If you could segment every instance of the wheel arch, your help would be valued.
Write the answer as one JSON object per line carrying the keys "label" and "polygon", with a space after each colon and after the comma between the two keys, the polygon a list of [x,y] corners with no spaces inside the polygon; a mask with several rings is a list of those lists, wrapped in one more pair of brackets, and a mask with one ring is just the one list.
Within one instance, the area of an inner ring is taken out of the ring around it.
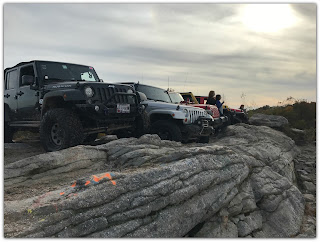
{"label": "wheel arch", "polygon": [[154,113],[150,115],[150,123],[152,124],[157,121],[162,120],[173,120],[173,117],[169,114],[162,114],[158,113]]}
{"label": "wheel arch", "polygon": [[70,109],[72,108],[72,104],[70,102],[66,102],[63,98],[62,96],[49,96],[44,99],[41,112],[41,114],[42,118],[44,114],[49,110],[55,108],[59,108]]}

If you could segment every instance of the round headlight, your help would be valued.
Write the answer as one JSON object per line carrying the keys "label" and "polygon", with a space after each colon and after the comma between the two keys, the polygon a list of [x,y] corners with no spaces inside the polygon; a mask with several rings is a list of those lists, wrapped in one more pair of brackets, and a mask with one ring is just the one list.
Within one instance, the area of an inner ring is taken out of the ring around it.
{"label": "round headlight", "polygon": [[188,111],[189,110],[185,109],[183,111],[185,115],[186,118],[188,115]]}
{"label": "round headlight", "polygon": [[132,94],[133,92],[133,90],[132,89],[128,89],[127,92],[128,94]]}
{"label": "round headlight", "polygon": [[88,87],[85,88],[84,91],[87,97],[93,97],[94,93],[93,89],[92,88],[88,86]]}

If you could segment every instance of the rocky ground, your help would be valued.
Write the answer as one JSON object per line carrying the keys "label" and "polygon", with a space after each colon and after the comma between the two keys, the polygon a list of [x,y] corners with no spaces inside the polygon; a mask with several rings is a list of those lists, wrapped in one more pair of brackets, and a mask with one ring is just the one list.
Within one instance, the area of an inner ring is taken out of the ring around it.
{"label": "rocky ground", "polygon": [[316,144],[307,144],[299,147],[302,152],[294,159],[298,188],[302,192],[306,202],[305,205],[305,213],[303,219],[303,223],[301,227],[301,234],[297,236],[303,238],[316,237]]}
{"label": "rocky ground", "polygon": [[[311,238],[316,236],[316,202],[315,193],[316,175],[315,171],[316,159],[316,149],[314,144],[300,146],[300,154],[296,156],[297,150],[289,139],[277,131],[245,125],[229,127],[220,137],[211,139],[209,146],[200,149],[197,143],[182,145],[178,143],[146,138],[145,140],[125,139],[116,141],[114,136],[97,140],[93,146],[80,146],[60,152],[45,153],[37,140],[20,141],[14,144],[5,144],[5,237],[76,237],[74,235],[96,237],[162,237],[166,233],[171,237],[297,237]],[[107,181],[111,184],[128,184],[124,187],[114,186],[103,188],[102,184],[83,190],[85,182],[82,178],[88,174],[97,174],[92,182],[103,178],[102,172],[106,170],[110,171]],[[69,188],[74,181],[78,181],[76,190]],[[299,223],[299,211],[304,211],[304,215]],[[210,203],[215,197],[225,197],[223,199]],[[57,212],[52,215],[52,206],[56,206]],[[192,167],[193,172],[184,171],[187,167]],[[290,183],[297,184],[299,191]],[[171,226],[164,221],[172,221]],[[81,204],[74,199],[81,199]],[[294,228],[298,223],[301,228]],[[102,192],[110,194],[105,197]],[[104,226],[109,228],[103,231]],[[163,228],[169,231],[164,233]]]}

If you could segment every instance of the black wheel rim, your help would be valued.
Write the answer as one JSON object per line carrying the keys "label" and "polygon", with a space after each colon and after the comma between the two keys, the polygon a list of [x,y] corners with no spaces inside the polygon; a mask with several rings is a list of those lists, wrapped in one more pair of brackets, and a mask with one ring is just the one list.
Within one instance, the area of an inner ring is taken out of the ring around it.
{"label": "black wheel rim", "polygon": [[62,142],[64,138],[64,133],[62,129],[60,128],[58,123],[56,123],[52,125],[51,130],[51,139],[54,144],[58,146],[61,146],[62,144]]}

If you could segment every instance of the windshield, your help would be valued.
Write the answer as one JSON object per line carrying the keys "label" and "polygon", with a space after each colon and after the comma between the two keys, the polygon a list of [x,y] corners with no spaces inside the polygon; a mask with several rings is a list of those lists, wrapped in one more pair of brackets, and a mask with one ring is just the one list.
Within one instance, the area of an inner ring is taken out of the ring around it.
{"label": "windshield", "polygon": [[37,67],[39,74],[39,76],[42,81],[48,81],[46,82],[55,81],[86,81],[99,82],[99,79],[93,67],[86,66],[73,64],[64,63],[48,62],[39,62],[37,63]]}
{"label": "windshield", "polygon": [[169,93],[169,95],[172,101],[172,103],[179,104],[184,101],[183,97],[178,93]]}
{"label": "windshield", "polygon": [[171,103],[171,101],[168,94],[166,90],[154,87],[147,86],[141,85],[137,85],[136,88],[136,90],[145,94],[149,100],[161,101],[169,103]]}

